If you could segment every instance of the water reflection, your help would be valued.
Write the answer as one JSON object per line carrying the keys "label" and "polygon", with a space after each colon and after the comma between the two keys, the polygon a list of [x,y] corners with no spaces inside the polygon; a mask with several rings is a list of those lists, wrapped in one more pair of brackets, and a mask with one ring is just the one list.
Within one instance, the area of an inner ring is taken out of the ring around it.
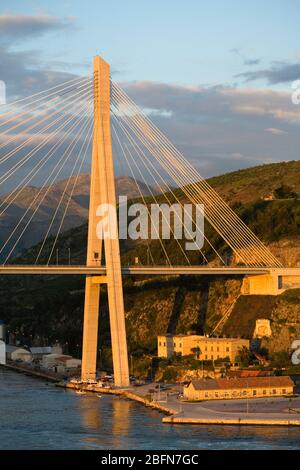
{"label": "water reflection", "polygon": [[113,412],[112,427],[112,431],[113,435],[128,435],[130,430],[130,417],[132,406],[131,408],[132,403],[125,399],[113,398]]}
{"label": "water reflection", "polygon": [[93,431],[97,431],[101,429],[102,421],[101,406],[99,406],[99,401],[100,399],[96,396],[86,396],[82,397],[78,397],[78,403],[79,411],[82,417],[82,425],[87,428]]}
{"label": "water reflection", "polygon": [[300,449],[300,428],[250,426],[246,427],[234,426],[196,426],[162,425],[161,420],[162,416],[157,412],[130,401],[110,396],[98,397],[94,395],[79,396],[71,391],[66,392],[51,385],[46,386],[44,382],[0,369],[0,449],[171,449],[278,449]]}

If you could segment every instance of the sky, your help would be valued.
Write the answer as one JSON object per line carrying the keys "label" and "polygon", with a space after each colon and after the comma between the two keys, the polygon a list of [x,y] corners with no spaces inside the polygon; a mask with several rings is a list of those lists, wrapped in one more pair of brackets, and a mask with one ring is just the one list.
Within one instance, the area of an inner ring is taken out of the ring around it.
{"label": "sky", "polygon": [[292,83],[300,78],[299,16],[300,4],[294,0],[243,0],[184,0],[151,0],[116,0],[108,2],[92,0],[12,0],[0,2],[0,79],[6,82],[8,101],[50,87],[53,83],[66,81],[74,76],[92,74],[92,57],[99,53],[111,64],[112,76],[140,106],[152,110],[153,120],[205,177],[265,163],[299,159],[300,142],[300,105],[292,103]]}

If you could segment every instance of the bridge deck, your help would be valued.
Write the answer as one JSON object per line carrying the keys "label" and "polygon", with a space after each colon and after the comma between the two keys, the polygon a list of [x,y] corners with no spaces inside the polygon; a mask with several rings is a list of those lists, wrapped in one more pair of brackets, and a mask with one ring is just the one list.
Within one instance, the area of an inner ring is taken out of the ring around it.
{"label": "bridge deck", "polygon": [[[300,268],[284,268],[278,269],[272,268],[232,267],[221,267],[193,266],[135,266],[122,267],[122,274],[127,275],[215,275],[258,275],[275,273],[282,275],[300,275]],[[95,267],[80,265],[37,266],[23,265],[2,265],[0,268],[0,275],[105,275],[106,271],[105,267]]]}

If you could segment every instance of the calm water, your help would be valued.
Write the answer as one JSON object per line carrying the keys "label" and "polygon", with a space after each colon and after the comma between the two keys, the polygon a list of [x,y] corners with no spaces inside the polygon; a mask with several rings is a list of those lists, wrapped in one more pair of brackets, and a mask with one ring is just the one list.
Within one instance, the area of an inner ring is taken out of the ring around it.
{"label": "calm water", "polygon": [[300,449],[300,428],[229,427],[209,426],[175,426],[163,425],[160,420],[162,416],[158,412],[147,409],[133,402],[112,397],[80,396],[71,391],[65,391],[46,384],[42,381],[0,369],[0,449],[146,449],[292,449]]}

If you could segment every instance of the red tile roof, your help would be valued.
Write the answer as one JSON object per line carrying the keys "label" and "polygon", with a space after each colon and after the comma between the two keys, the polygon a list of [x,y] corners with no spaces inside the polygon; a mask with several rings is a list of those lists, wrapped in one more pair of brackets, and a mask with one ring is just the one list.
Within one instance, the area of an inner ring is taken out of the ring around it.
{"label": "red tile roof", "polygon": [[236,371],[228,371],[227,373],[228,377],[232,378],[235,377],[260,377],[273,376],[274,374],[274,372],[270,370],[266,371],[254,370],[238,370]]}
{"label": "red tile roof", "polygon": [[227,390],[232,389],[265,388],[276,387],[274,388],[283,387],[294,387],[294,383],[290,377],[286,376],[279,377],[275,376],[270,376],[268,377],[251,377],[229,378],[225,378],[201,380],[196,380],[192,381],[193,387],[197,390],[220,390],[224,389]]}

